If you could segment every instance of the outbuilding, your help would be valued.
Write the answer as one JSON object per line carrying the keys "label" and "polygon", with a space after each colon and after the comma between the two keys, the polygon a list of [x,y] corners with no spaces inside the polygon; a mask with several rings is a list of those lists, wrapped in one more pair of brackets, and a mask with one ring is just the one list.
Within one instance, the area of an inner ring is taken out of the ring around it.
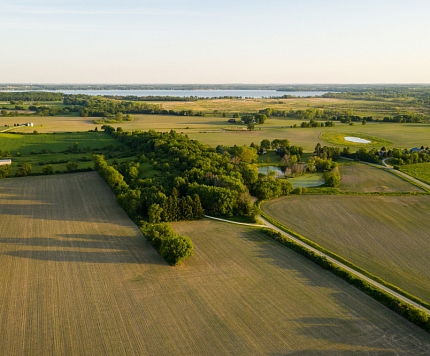
{"label": "outbuilding", "polygon": [[1,160],[0,161],[0,166],[5,165],[11,165],[12,162],[11,159],[3,159]]}

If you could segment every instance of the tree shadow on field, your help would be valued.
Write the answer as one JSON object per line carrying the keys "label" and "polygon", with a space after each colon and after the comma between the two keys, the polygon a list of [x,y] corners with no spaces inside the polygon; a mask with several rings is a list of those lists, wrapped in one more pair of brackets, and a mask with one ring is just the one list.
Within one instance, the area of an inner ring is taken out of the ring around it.
{"label": "tree shadow on field", "polygon": [[[278,355],[348,355],[352,354],[365,355],[409,355],[426,354],[430,348],[430,338],[428,333],[399,316],[355,288],[294,251],[263,234],[250,230],[239,234],[240,238],[253,243],[253,247],[256,257],[255,266],[259,265],[258,259],[262,260],[261,263],[269,263],[282,269],[291,271],[304,285],[329,290],[329,297],[336,307],[334,317],[301,318],[295,323],[302,326],[295,330],[296,333],[322,340],[329,345],[333,344],[333,349],[324,351],[318,350],[288,351]],[[309,293],[316,292],[315,288],[310,288]],[[274,277],[278,280],[282,282],[282,278]],[[348,351],[342,351],[342,347]]]}
{"label": "tree shadow on field", "polygon": [[48,261],[67,262],[110,263],[128,263],[137,264],[168,265],[142,236],[116,236],[73,234],[64,234],[57,237],[7,238],[0,238],[0,244],[16,245],[33,247],[37,247],[40,249],[23,250],[25,249],[16,249],[2,254],[17,257]]}
{"label": "tree shadow on field", "polygon": [[[297,320],[297,324],[302,326],[295,330],[296,333],[306,336],[312,335],[315,339],[320,339],[325,341],[329,345],[333,345],[332,349],[327,349],[327,345],[324,351],[309,349],[286,353],[290,355],[390,355],[422,355],[427,354],[430,347],[430,343],[428,333],[409,323],[403,320],[405,325],[400,323],[393,325],[390,323],[385,324],[383,320],[375,319],[374,324],[361,317],[350,317],[346,316],[345,318],[327,318],[323,317],[307,318],[302,318]],[[344,306],[351,308],[351,305]]]}
{"label": "tree shadow on field", "polygon": [[[290,271],[300,276],[300,277],[304,284],[317,287],[327,287],[327,282],[322,275],[334,276],[297,253],[276,241],[263,233],[257,233],[250,231],[239,234],[240,237],[246,240],[254,243],[255,248],[254,252],[256,253],[257,257],[273,265]],[[316,278],[315,268],[318,270],[321,278]]]}
{"label": "tree shadow on field", "polygon": [[97,172],[83,172],[79,173],[57,175],[10,178],[7,183],[0,186],[0,221],[2,215],[22,216],[31,219],[66,221],[95,222],[101,222],[112,223],[123,226],[134,226],[124,211],[117,203],[114,194]]}

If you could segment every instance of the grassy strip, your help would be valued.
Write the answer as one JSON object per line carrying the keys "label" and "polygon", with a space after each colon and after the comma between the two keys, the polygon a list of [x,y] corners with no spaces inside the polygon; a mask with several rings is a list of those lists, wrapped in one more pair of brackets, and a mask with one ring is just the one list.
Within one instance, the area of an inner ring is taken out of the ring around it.
{"label": "grassy strip", "polygon": [[262,229],[263,232],[289,248],[297,252],[313,262],[341,278],[348,283],[354,286],[363,292],[387,307],[426,331],[430,332],[430,315],[426,312],[420,309],[410,305],[382,290],[356,276],[331,262],[325,257],[318,254],[312,251],[277,232],[270,229]]}
{"label": "grassy strip", "polygon": [[[365,196],[393,196],[428,195],[430,194],[429,189],[424,192],[349,192],[341,191],[340,189],[336,188],[322,187],[324,188],[308,188],[301,194],[306,195],[342,195]],[[419,188],[424,189],[424,188],[416,184]]]}
{"label": "grassy strip", "polygon": [[413,181],[406,177],[398,173],[394,170],[385,169],[385,170],[398,177],[401,178],[411,184],[419,188],[424,190],[426,192],[430,193],[430,190],[427,188],[414,181]]}
{"label": "grassy strip", "polygon": [[274,225],[303,242],[312,247],[360,273],[392,290],[425,307],[430,310],[430,304],[407,292],[387,282],[365,270],[355,265],[349,261],[338,255],[326,249],[314,242],[308,239],[291,229],[272,218],[260,210],[261,216]]}

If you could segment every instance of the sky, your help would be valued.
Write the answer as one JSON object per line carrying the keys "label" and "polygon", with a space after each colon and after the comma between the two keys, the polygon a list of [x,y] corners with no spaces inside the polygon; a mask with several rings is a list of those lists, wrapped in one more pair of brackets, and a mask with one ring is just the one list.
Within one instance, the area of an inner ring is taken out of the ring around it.
{"label": "sky", "polygon": [[246,84],[377,83],[430,83],[430,20],[430,0],[424,0],[209,0],[76,0],[72,1],[52,0],[0,0],[0,83],[101,83],[124,84],[204,83],[213,84],[242,83]]}

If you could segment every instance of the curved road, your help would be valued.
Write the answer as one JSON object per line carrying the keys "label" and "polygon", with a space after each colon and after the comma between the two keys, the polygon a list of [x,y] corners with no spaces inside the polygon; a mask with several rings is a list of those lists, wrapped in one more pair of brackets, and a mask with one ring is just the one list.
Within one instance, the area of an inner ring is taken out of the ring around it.
{"label": "curved road", "polygon": [[276,231],[287,237],[297,243],[303,246],[317,254],[326,258],[331,262],[373,285],[386,292],[405,302],[430,314],[430,310],[419,304],[383,285],[338,261],[307,244],[282,230],[278,228],[260,216],[258,217],[265,225],[250,224],[244,223],[235,222],[227,220],[204,215],[207,218],[234,224],[249,226],[254,227],[266,227]]}

